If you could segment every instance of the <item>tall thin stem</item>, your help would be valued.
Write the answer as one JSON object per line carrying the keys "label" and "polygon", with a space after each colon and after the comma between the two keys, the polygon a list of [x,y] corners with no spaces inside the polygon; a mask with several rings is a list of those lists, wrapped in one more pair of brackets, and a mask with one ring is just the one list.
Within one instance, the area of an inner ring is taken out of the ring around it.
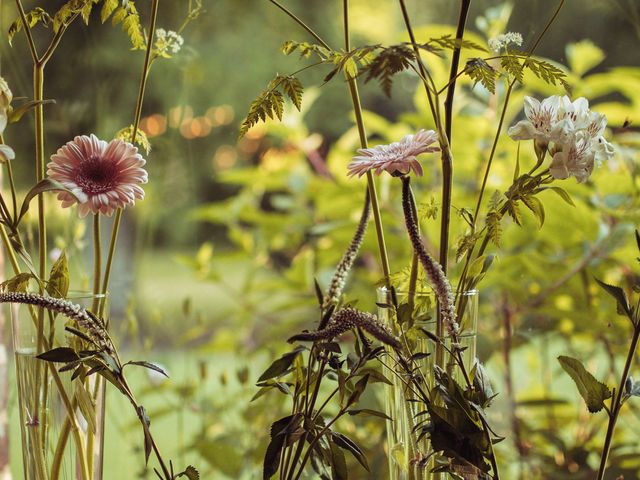
{"label": "tall thin stem", "polygon": [[608,458],[610,451],[616,424],[618,419],[625,393],[625,386],[635,354],[640,336],[640,317],[634,319],[634,332],[623,370],[618,389],[615,393],[615,395],[609,415],[609,420],[601,457],[600,465],[598,471],[597,480],[603,480],[607,465]]}
{"label": "tall thin stem", "polygon": [[456,33],[456,45],[453,51],[452,56],[447,93],[444,104],[445,112],[445,132],[450,144],[452,143],[452,122],[453,118],[452,111],[456,85],[457,73],[461,51],[461,42],[464,35],[466,22],[471,2],[471,0],[462,0]]}
{"label": "tall thin stem", "polygon": [[[152,0],[151,11],[151,15],[144,61],[143,68],[140,80],[133,124],[131,142],[135,143],[139,127],[141,116],[146,84],[150,67],[153,42],[155,33],[159,0]],[[118,209],[115,214],[112,232],[105,267],[104,277],[102,284],[102,293],[105,294],[108,290],[113,261],[122,215],[122,209]],[[105,303],[103,300],[100,309],[100,314],[104,313]]]}
{"label": "tall thin stem", "polygon": [[[390,276],[390,269],[380,210],[374,177],[371,171],[367,171],[367,185],[373,213],[379,252],[384,278],[385,286],[391,289]],[[362,115],[362,109],[358,91],[357,82],[355,78],[347,74],[349,89],[353,105],[360,142],[362,148],[368,148],[367,136]],[[350,49],[350,41],[348,11],[348,0],[343,0],[343,4],[345,39],[345,47],[348,52]]]}

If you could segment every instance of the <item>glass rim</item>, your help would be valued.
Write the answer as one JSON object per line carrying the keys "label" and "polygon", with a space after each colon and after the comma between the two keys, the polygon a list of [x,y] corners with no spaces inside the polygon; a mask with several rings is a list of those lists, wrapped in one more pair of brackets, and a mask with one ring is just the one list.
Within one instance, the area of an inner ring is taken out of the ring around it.
{"label": "glass rim", "polygon": [[[433,288],[429,286],[429,290],[416,290],[415,295],[420,296],[435,295]],[[479,290],[475,288],[460,293],[464,296],[475,296],[479,295]],[[389,292],[386,286],[381,286],[376,288],[376,291],[383,293]],[[410,292],[407,290],[396,290],[396,294],[406,295]],[[456,285],[452,285],[452,290],[454,294],[458,294],[456,287]]]}
{"label": "glass rim", "polygon": [[69,290],[64,298],[67,300],[72,300],[79,299],[77,300],[86,299],[99,299],[108,298],[110,292],[100,293],[94,293],[88,290]]}

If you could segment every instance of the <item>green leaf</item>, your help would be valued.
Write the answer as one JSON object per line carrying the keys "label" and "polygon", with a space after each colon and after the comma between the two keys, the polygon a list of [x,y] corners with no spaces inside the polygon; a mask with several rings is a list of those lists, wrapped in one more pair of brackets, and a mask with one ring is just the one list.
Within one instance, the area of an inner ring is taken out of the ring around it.
{"label": "green leaf", "polygon": [[369,378],[370,374],[367,373],[355,384],[354,389],[349,397],[347,401],[347,405],[351,405],[357,402],[364,391],[367,385]]}
{"label": "green leaf", "polygon": [[143,148],[147,155],[151,152],[151,144],[145,132],[139,128],[136,131],[136,137],[134,142],[133,137],[133,124],[120,130],[115,134],[114,139],[119,139],[123,140],[132,144],[136,144]]}
{"label": "green leaf", "polygon": [[19,273],[19,274],[1,283],[0,286],[3,290],[10,292],[26,292],[27,290],[28,282],[33,278],[37,278],[31,273]]}
{"label": "green leaf", "polygon": [[178,478],[183,476],[187,477],[188,480],[200,480],[200,475],[197,469],[193,466],[189,465],[184,471],[177,475]]}
{"label": "green leaf", "polygon": [[296,414],[283,417],[272,424],[270,431],[271,440],[266,450],[263,465],[263,480],[268,480],[277,472],[283,447],[284,447],[287,435],[298,429],[302,420],[302,414]]}
{"label": "green leaf", "polygon": [[12,108],[9,113],[8,118],[8,123],[16,123],[22,118],[25,113],[39,105],[52,104],[56,104],[55,100],[33,100],[25,103],[16,108]]}
{"label": "green leaf", "polygon": [[624,314],[631,319],[633,314],[632,310],[630,306],[626,295],[623,289],[617,286],[610,285],[596,278],[595,279],[598,284],[617,301],[617,310],[619,314]]}
{"label": "green leaf", "polygon": [[36,358],[46,361],[53,362],[67,363],[79,360],[80,358],[74,349],[67,347],[58,347],[51,350],[42,353],[36,356]]}
{"label": "green leaf", "polygon": [[599,412],[605,406],[604,401],[612,396],[608,387],[599,381],[591,374],[587,371],[579,360],[566,356],[559,356],[558,359],[562,367],[569,375],[575,383],[590,412],[595,413]]}
{"label": "green leaf", "polygon": [[117,8],[112,17],[112,23],[114,26],[122,22],[122,27],[129,37],[129,38],[134,49],[146,49],[145,40],[140,22],[140,18],[136,8],[132,2],[127,2],[126,4]]}
{"label": "green leaf", "polygon": [[106,21],[111,15],[119,5],[119,0],[104,0],[100,15],[101,23],[105,23]]}
{"label": "green leaf", "polygon": [[63,251],[52,267],[46,289],[47,293],[52,297],[61,298],[66,298],[69,290],[69,271],[66,253]]}
{"label": "green leaf", "polygon": [[522,201],[529,210],[534,213],[539,223],[540,229],[543,225],[545,220],[545,213],[543,205],[541,201],[534,196],[530,195],[522,197]]}
{"label": "green leaf", "polygon": [[18,218],[15,222],[16,227],[27,212],[31,201],[40,194],[52,191],[63,191],[75,196],[73,192],[57,181],[49,178],[46,178],[37,183],[25,196],[20,211]]}
{"label": "green leaf", "polygon": [[387,97],[391,97],[393,79],[397,74],[410,68],[415,57],[415,54],[412,48],[405,44],[401,44],[381,49],[362,69],[362,73],[366,74],[365,83],[375,79],[378,81],[383,91]]}
{"label": "green leaf", "polygon": [[350,452],[363,467],[369,472],[369,467],[364,453],[357,444],[348,437],[347,436],[337,432],[331,432],[331,435],[335,444],[344,449]]}
{"label": "green leaf", "polygon": [[135,365],[144,367],[162,374],[163,375],[167,378],[169,378],[169,376],[165,370],[159,366],[150,362],[144,361],[128,361],[122,366],[131,365]]}
{"label": "green leaf", "polygon": [[497,73],[486,61],[480,58],[473,58],[468,60],[465,69],[467,75],[476,82],[480,82],[490,93],[495,93],[495,84]]}
{"label": "green leaf", "polygon": [[145,465],[147,465],[153,446],[153,439],[150,430],[150,419],[146,412],[145,408],[141,404],[137,409],[138,416],[142,425],[144,434],[144,443],[145,461]]}
{"label": "green leaf", "polygon": [[605,58],[605,52],[589,40],[583,40],[578,42],[567,45],[566,50],[567,59],[572,72],[579,76],[583,75],[587,72],[601,63]]}
{"label": "green leaf", "polygon": [[345,456],[343,450],[333,442],[330,442],[331,460],[331,466],[332,480],[348,480],[348,471]]}
{"label": "green leaf", "polygon": [[358,415],[371,416],[381,418],[392,421],[392,418],[382,412],[376,410],[368,409],[351,409],[346,412],[351,416]]}
{"label": "green leaf", "polygon": [[95,433],[97,429],[95,407],[91,395],[85,388],[84,383],[78,380],[75,384],[75,397],[78,402],[78,406],[87,423],[90,430]]}
{"label": "green leaf", "polygon": [[545,190],[550,190],[554,192],[561,197],[564,201],[570,205],[575,207],[575,204],[566,190],[560,187],[554,186],[549,186],[547,187],[542,187],[538,190],[542,191]]}
{"label": "green leaf", "polygon": [[299,112],[301,108],[302,95],[304,88],[302,84],[298,78],[292,76],[288,76],[283,78],[282,83],[281,83],[283,92],[287,95],[294,105]]}
{"label": "green leaf", "polygon": [[[39,23],[46,27],[51,23],[51,17],[46,11],[39,7],[37,7],[32,10],[25,13],[25,15],[29,28],[32,28]],[[11,46],[13,38],[23,27],[23,23],[20,17],[11,24],[8,33],[8,40],[9,44]]]}
{"label": "green leaf", "polygon": [[296,347],[293,351],[286,353],[272,363],[259,378],[258,381],[260,382],[280,376],[289,371],[290,368],[297,356],[301,354],[306,349],[303,347]]}
{"label": "green leaf", "polygon": [[303,86],[297,78],[290,76],[276,75],[276,77],[269,83],[267,87],[251,104],[246,118],[242,123],[240,128],[239,137],[243,137],[248,131],[253,126],[268,119],[277,119],[281,120],[284,112],[284,94],[290,99],[296,108],[300,110],[303,90]]}
{"label": "green leaf", "polygon": [[566,90],[570,90],[570,86],[566,80],[566,74],[557,67],[546,61],[538,59],[532,57],[528,57],[523,65],[527,68],[539,78],[550,85],[561,84]]}

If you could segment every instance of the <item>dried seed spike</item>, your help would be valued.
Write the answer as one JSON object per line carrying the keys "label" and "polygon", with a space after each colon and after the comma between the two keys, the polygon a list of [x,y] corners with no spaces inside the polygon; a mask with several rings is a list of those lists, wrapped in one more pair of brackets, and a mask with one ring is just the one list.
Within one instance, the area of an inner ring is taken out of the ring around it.
{"label": "dried seed spike", "polygon": [[15,303],[28,304],[48,309],[48,310],[59,313],[75,321],[90,337],[96,344],[111,354],[115,350],[102,322],[97,317],[80,306],[69,301],[62,299],[44,296],[34,293],[12,292],[0,293],[0,303]]}
{"label": "dried seed spike", "polygon": [[332,321],[326,328],[313,332],[307,332],[296,335],[288,339],[289,344],[298,341],[327,341],[337,337],[354,328],[359,327],[378,340],[383,343],[397,349],[401,347],[400,341],[392,334],[386,326],[381,323],[375,315],[369,313],[363,312],[351,307],[346,307],[339,310],[333,317]]}
{"label": "dried seed spike", "polygon": [[[347,249],[343,255],[337,267],[325,296],[323,308],[325,310],[332,304],[337,303],[344,288],[346,280],[356,258],[362,243],[370,218],[370,198],[367,190],[363,210],[355,233]],[[321,330],[326,325],[320,325]]]}
{"label": "dried seed spike", "polygon": [[450,284],[440,264],[428,254],[421,241],[416,218],[413,212],[413,203],[409,175],[402,177],[402,202],[406,226],[408,233],[414,249],[431,283],[437,298],[441,314],[450,335],[454,338],[459,332],[459,327],[456,320],[455,301]]}

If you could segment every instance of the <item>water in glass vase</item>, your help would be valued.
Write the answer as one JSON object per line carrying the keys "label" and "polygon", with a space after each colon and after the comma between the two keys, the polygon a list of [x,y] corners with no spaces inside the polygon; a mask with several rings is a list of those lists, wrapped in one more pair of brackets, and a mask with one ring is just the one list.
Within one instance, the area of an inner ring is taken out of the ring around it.
{"label": "water in glass vase", "polygon": [[41,384],[44,380],[43,371],[46,367],[42,361],[37,359],[35,349],[19,349],[15,353],[20,419],[22,426],[22,449],[25,480],[45,480],[49,478],[46,457],[46,433],[47,423],[46,419],[48,406],[46,396]]}

